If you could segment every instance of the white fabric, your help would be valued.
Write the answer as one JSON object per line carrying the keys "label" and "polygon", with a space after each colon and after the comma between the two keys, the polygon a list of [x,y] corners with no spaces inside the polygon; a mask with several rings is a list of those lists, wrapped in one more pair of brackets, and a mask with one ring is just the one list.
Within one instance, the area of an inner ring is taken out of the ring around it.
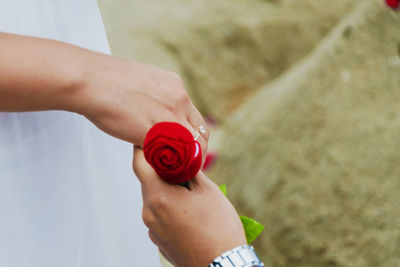
{"label": "white fabric", "polygon": [[[160,266],[157,249],[150,242],[141,219],[141,196],[139,184],[131,169],[132,149],[131,145],[104,134],[83,117],[75,114],[59,111],[25,113],[0,113],[0,267],[115,267]],[[101,52],[109,53],[108,45],[97,4],[94,0],[0,0],[0,31],[51,38],[70,43]]]}

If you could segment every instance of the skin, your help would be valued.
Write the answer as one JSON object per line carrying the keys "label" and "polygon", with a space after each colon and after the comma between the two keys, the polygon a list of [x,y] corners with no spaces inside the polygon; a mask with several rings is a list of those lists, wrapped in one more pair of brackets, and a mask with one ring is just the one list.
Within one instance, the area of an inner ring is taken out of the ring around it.
{"label": "skin", "polygon": [[[176,266],[206,266],[221,253],[246,242],[242,225],[234,208],[219,190],[217,186],[201,173],[189,184],[190,191],[184,187],[167,184],[158,177],[144,159],[141,147],[147,132],[156,122],[171,121],[181,123],[195,135],[196,128],[201,125],[206,125],[202,117],[189,98],[180,77],[175,73],[152,66],[121,59],[52,40],[0,33],[0,112],[9,112],[63,110],[78,113],[86,117],[106,133],[136,145],[134,167],[142,184],[144,204],[143,211],[144,222],[149,228],[149,236],[160,248],[161,252]],[[199,139],[204,156],[207,149],[208,133],[201,135]]]}
{"label": "skin", "polygon": [[145,224],[149,229],[149,237],[159,248],[161,252],[174,266],[183,267],[202,267],[207,266],[218,256],[234,247],[246,244],[246,239],[242,224],[236,211],[227,198],[223,195],[218,186],[209,179],[201,172],[190,182],[188,188],[167,183],[158,177],[151,166],[146,162],[142,148],[136,147],[134,153],[133,168],[141,183],[142,188],[143,206],[142,218]]}
{"label": "skin", "polygon": [[[176,73],[153,66],[125,60],[88,50],[64,43],[47,39],[0,33],[0,111],[9,112],[51,110],[64,110],[79,113],[91,120],[95,125],[105,132],[113,136],[140,146],[142,145],[147,132],[156,122],[167,121],[178,122],[186,127],[195,135],[197,127],[206,125],[200,113],[194,106],[188,96],[181,78]],[[207,149],[208,134],[203,134],[199,139],[204,156]]]}

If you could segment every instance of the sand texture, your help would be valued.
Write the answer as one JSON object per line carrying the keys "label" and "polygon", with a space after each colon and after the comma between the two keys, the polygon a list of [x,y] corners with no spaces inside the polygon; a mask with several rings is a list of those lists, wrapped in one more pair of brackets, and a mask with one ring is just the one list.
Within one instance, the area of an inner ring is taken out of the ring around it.
{"label": "sand texture", "polygon": [[[212,114],[221,122],[212,134],[211,148],[219,151],[219,158],[209,174],[217,183],[227,183],[228,195],[241,214],[253,217],[266,224],[266,230],[254,245],[267,266],[276,267],[355,267],[400,267],[400,12],[395,12],[385,6],[381,0],[343,1],[301,0],[263,1],[248,0],[178,1],[119,1],[139,4],[131,14],[144,13],[130,20],[127,10],[120,22],[111,22],[108,27],[112,46],[120,55],[174,69],[184,77],[188,90],[204,115]],[[123,36],[123,31],[113,32],[113,25],[128,23],[131,36]],[[116,16],[109,10],[104,15],[106,23]],[[101,0],[103,9],[115,1]]]}

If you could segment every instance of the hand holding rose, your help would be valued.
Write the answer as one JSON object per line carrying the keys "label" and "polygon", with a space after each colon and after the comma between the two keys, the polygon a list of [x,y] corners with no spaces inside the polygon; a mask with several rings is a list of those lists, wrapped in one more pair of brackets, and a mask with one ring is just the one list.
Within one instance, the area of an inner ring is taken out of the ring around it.
{"label": "hand holding rose", "polygon": [[228,250],[240,245],[246,244],[246,239],[242,224],[236,211],[229,201],[220,190],[218,186],[209,179],[200,171],[196,177],[190,181],[190,190],[184,187],[168,183],[161,179],[147,162],[141,147],[135,147],[133,168],[141,183],[143,199],[143,210],[142,214],[144,222],[149,229],[149,235],[152,240],[159,248],[164,257],[176,266],[181,267],[201,267],[208,266],[215,257]]}

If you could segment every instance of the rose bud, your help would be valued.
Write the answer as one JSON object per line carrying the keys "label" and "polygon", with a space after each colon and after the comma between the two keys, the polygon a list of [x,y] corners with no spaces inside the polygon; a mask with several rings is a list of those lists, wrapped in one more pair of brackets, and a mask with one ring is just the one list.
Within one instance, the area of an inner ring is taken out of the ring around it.
{"label": "rose bud", "polygon": [[190,131],[178,123],[172,122],[161,122],[156,124],[150,129],[146,135],[143,148],[145,157],[148,162],[155,170],[160,177],[167,182],[175,184],[180,184],[188,181],[194,178],[200,169],[202,162],[202,154],[200,145],[193,137]]}

